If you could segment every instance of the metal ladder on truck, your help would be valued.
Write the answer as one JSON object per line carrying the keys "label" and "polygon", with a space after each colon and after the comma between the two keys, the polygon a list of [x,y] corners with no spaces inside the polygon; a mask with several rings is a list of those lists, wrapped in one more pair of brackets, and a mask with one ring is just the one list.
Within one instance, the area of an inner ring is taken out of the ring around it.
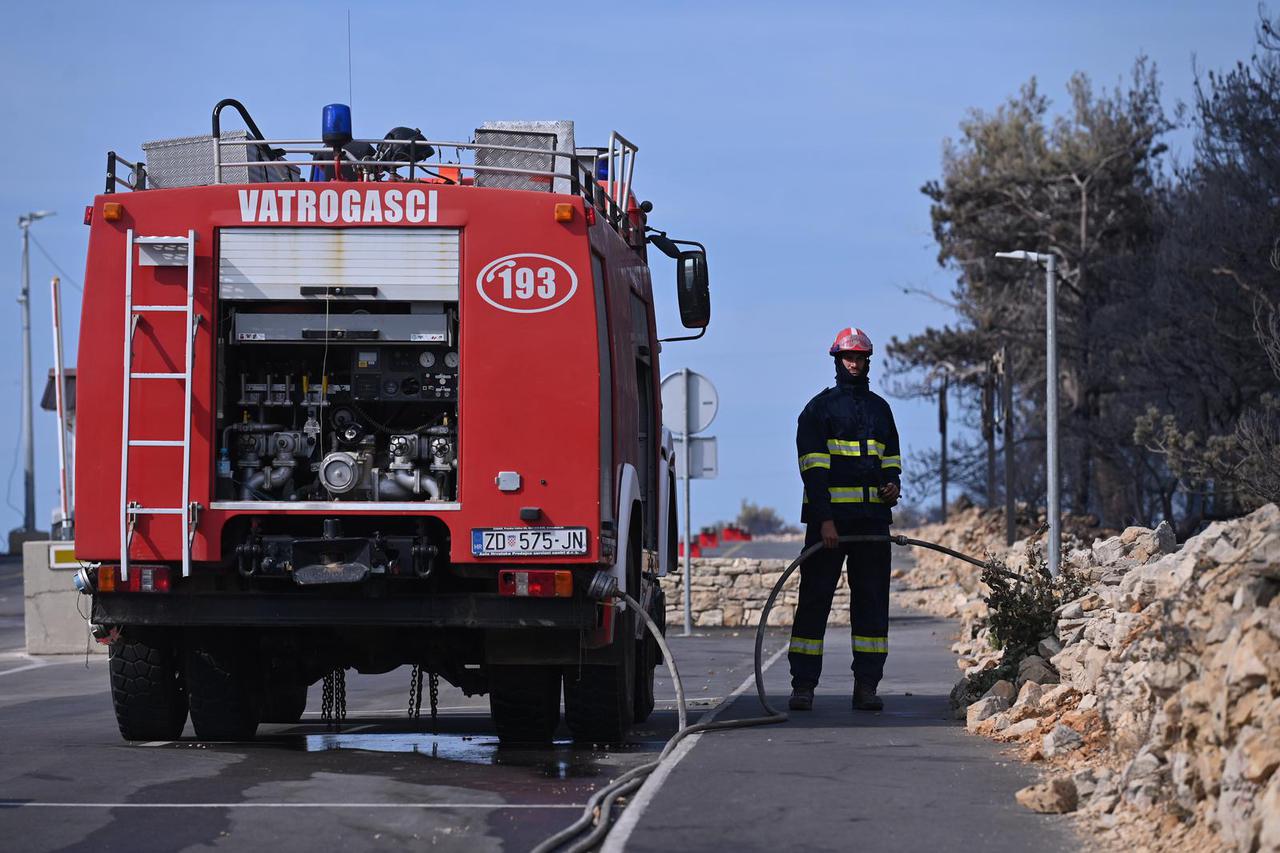
{"label": "metal ladder on truck", "polygon": [[[181,517],[183,533],[182,576],[189,576],[191,549],[200,506],[190,502],[190,476],[192,379],[195,335],[201,319],[194,311],[195,255],[196,232],[191,229],[185,237],[155,236],[136,236],[131,228],[127,233],[127,254],[125,280],[125,311],[120,492],[121,502],[120,577],[123,582],[128,579],[130,542],[138,517],[168,515]],[[181,447],[183,451],[180,501],[177,506],[144,506],[127,498],[130,451],[132,447]],[[183,433],[181,438],[149,439],[133,439],[130,432],[131,391],[133,381],[181,380],[184,391]],[[186,318],[184,372],[134,372],[133,367],[133,342],[139,318],[148,313],[183,313]],[[186,266],[186,304],[133,304],[133,280],[135,246],[139,255],[138,266]]]}

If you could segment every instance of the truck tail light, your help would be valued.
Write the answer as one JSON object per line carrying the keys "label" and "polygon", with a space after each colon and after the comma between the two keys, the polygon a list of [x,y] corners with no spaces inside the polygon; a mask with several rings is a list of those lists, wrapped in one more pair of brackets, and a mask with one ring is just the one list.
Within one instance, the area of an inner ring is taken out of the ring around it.
{"label": "truck tail light", "polygon": [[128,586],[130,592],[168,592],[171,588],[171,579],[170,568],[163,566],[138,566],[129,571]]}
{"label": "truck tail light", "polygon": [[568,597],[572,595],[572,572],[564,570],[501,570],[499,574],[499,591],[501,595],[527,597]]}
{"label": "truck tail light", "polygon": [[554,218],[556,222],[569,222],[573,220],[574,216],[574,205],[570,203],[556,203],[554,209]]}
{"label": "truck tail light", "polygon": [[127,580],[121,581],[118,565],[103,565],[98,569],[96,590],[101,593],[106,592],[170,592],[172,579],[171,568],[164,566],[131,565]]}

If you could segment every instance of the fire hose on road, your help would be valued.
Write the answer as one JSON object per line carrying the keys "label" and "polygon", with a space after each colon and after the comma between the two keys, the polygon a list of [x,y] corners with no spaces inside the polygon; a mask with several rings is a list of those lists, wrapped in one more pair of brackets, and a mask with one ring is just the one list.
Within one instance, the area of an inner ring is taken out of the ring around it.
{"label": "fire hose on road", "polygon": [[[763,681],[762,652],[768,615],[787,580],[808,558],[825,546],[820,541],[804,549],[782,574],[772,589],[763,608],[756,631],[754,646],[754,675],[758,700],[766,713],[762,716],[692,724],[688,723],[684,691],[674,658],[659,627],[634,598],[614,588],[603,594],[607,598],[620,598],[641,618],[659,646],[676,692],[678,730],[666,744],[656,760],[633,768],[594,793],[575,822],[533,848],[533,853],[549,853],[562,850],[568,853],[584,853],[603,841],[612,824],[612,810],[618,799],[634,792],[668,757],[682,740],[695,733],[743,728],[785,722],[789,715],[770,706]],[[982,561],[938,544],[901,535],[858,534],[838,537],[840,543],[867,542],[888,542],[902,547],[913,546],[931,549],[982,568],[995,570],[1014,578],[1021,576],[995,567],[991,561]]]}

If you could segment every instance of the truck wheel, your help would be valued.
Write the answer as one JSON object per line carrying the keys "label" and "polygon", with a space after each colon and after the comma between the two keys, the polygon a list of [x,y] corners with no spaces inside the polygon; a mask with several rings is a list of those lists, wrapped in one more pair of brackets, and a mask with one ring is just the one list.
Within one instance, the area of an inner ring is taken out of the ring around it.
{"label": "truck wheel", "polygon": [[[643,637],[636,642],[636,676],[634,716],[634,723],[644,723],[653,712],[655,705],[654,691],[656,668],[661,662],[661,651],[656,641],[645,626]],[[651,601],[649,614],[665,635],[665,598],[661,589],[655,579],[655,587]]]}
{"label": "truck wheel", "polygon": [[188,647],[186,670],[192,724],[198,738],[209,740],[250,740],[254,735],[260,719],[260,697],[255,694],[256,676],[254,660],[242,642],[238,642],[236,636],[211,633],[195,637]]}
{"label": "truck wheel", "polygon": [[546,744],[551,742],[560,717],[560,667],[552,665],[490,665],[486,667],[488,673],[491,714],[501,745],[526,743]]}
{"label": "truck wheel", "polygon": [[[612,645],[614,661],[609,663],[571,665],[564,668],[565,719],[575,740],[581,742],[619,744],[625,741],[636,714],[637,650],[640,644],[634,638],[638,618],[628,606],[615,612],[614,639]],[[640,591],[640,544],[637,537],[628,549],[627,572],[629,591]],[[631,529],[639,531],[640,527],[638,519],[633,519]]]}
{"label": "truck wheel", "polygon": [[120,733],[125,740],[172,740],[181,736],[188,713],[187,693],[182,675],[176,637],[170,632],[154,629],[126,628],[123,637],[109,646],[109,669],[113,703]]}
{"label": "truck wheel", "polygon": [[632,650],[626,656],[628,665],[592,664],[565,666],[564,680],[566,721],[575,740],[580,742],[618,744],[626,740],[634,715],[634,681],[633,672],[635,643],[625,643]]}
{"label": "truck wheel", "polygon": [[300,721],[305,710],[308,697],[308,685],[300,682],[287,681],[280,683],[268,685],[264,694],[261,720],[266,723],[295,724]]}

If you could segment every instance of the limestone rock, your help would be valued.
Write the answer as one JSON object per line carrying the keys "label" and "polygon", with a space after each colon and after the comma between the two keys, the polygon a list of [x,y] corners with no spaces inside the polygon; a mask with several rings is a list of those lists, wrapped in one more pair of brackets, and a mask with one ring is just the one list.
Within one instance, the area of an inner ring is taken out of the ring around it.
{"label": "limestone rock", "polygon": [[1038,720],[1034,718],[1027,718],[1016,722],[1012,723],[1003,728],[1000,733],[1003,739],[1016,739],[1036,732],[1040,729],[1040,724]]}
{"label": "limestone rock", "polygon": [[1044,783],[1026,787],[1016,792],[1015,797],[1018,803],[1031,810],[1039,813],[1060,814],[1075,811],[1078,806],[1079,798],[1073,781],[1070,776],[1052,778]]}
{"label": "limestone rock", "polygon": [[1259,850],[1263,853],[1277,853],[1280,849],[1280,774],[1273,774],[1271,780],[1257,804],[1256,817],[1260,829],[1258,839]]}
{"label": "limestone rock", "polygon": [[1083,745],[1083,738],[1081,734],[1068,726],[1059,723],[1047,734],[1042,739],[1042,752],[1048,757],[1064,754],[1073,751]]}
{"label": "limestone rock", "polygon": [[1041,657],[1047,660],[1051,658],[1062,650],[1062,643],[1055,637],[1050,636],[1040,641],[1037,648],[1037,654]]}
{"label": "limestone rock", "polygon": [[1029,655],[1018,664],[1017,682],[1019,686],[1029,682],[1040,684],[1059,684],[1059,675],[1043,658],[1037,655]]}
{"label": "limestone rock", "polygon": [[1006,710],[1010,707],[1009,701],[1000,696],[987,696],[968,706],[966,713],[966,728],[972,731],[979,723],[1000,712]]}
{"label": "limestone rock", "polygon": [[1038,705],[1041,698],[1045,692],[1045,688],[1040,684],[1033,681],[1027,681],[1022,684],[1020,688],[1014,704],[1015,707],[1024,706],[1029,706],[1034,707]]}
{"label": "limestone rock", "polygon": [[1124,786],[1122,797],[1124,801],[1145,809],[1151,808],[1160,801],[1163,786],[1168,774],[1168,769],[1155,753],[1144,747],[1124,770]]}
{"label": "limestone rock", "polygon": [[1119,535],[1108,539],[1095,541],[1092,547],[1092,556],[1095,563],[1101,565],[1107,565],[1113,563],[1124,554],[1125,544]]}
{"label": "limestone rock", "polygon": [[1011,706],[1017,696],[1017,691],[1013,684],[1006,680],[998,680],[987,691],[982,698],[997,697],[1003,699],[1007,707]]}

